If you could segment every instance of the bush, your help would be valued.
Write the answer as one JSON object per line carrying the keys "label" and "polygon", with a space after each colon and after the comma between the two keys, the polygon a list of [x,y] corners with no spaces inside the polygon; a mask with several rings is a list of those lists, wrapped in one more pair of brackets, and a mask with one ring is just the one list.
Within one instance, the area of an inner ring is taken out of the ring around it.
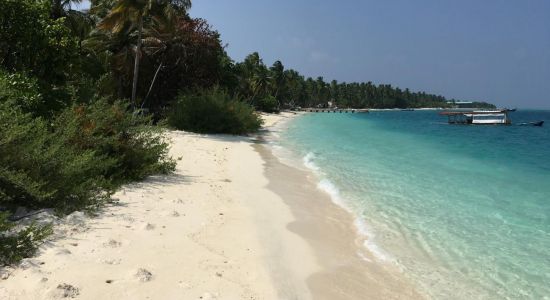
{"label": "bush", "polygon": [[262,121],[261,119],[251,106],[245,103],[231,98],[228,93],[218,88],[213,89],[192,94],[184,94],[180,95],[170,109],[168,117],[168,124],[178,129],[201,133],[245,134],[257,131],[261,127]]}
{"label": "bush", "polygon": [[19,262],[22,259],[34,255],[40,243],[52,233],[52,229],[51,225],[41,226],[37,226],[33,224],[19,231],[14,231],[15,225],[8,220],[8,213],[0,213],[0,266],[12,264]]}
{"label": "bush", "polygon": [[57,136],[65,128],[59,128],[51,130],[49,124],[40,118],[35,118],[31,116],[5,104],[0,104],[0,123],[4,126],[0,127],[0,163],[0,206],[11,209],[21,206],[33,208],[53,207],[60,211],[68,211],[97,205],[107,199],[111,186],[103,175],[109,167],[114,166],[115,162],[95,154],[93,150],[78,151]]}
{"label": "bush", "polygon": [[154,173],[166,173],[174,170],[175,164],[168,156],[168,145],[159,129],[149,126],[150,120],[145,117],[131,115],[120,101],[112,105],[100,100],[89,106],[80,105],[67,108],[51,122],[47,122],[40,118],[36,118],[4,103],[0,103],[0,142],[0,206],[12,210],[19,206],[34,208],[53,208],[62,213],[80,209],[94,209],[109,199],[111,192],[119,185],[126,182],[143,178]]}
{"label": "bush", "polygon": [[161,127],[153,126],[150,116],[133,115],[127,111],[127,105],[120,101],[110,104],[103,98],[88,105],[76,105],[64,111],[57,120],[56,127],[65,129],[59,132],[59,138],[81,151],[93,150],[97,156],[107,158],[115,161],[114,165],[107,167],[105,175],[108,179],[118,184],[143,179],[149,175],[161,173],[165,174],[172,172],[175,168],[175,162],[168,156],[169,144]]}
{"label": "bush", "polygon": [[279,104],[276,98],[272,96],[268,96],[264,98],[259,100],[258,100],[256,105],[258,110],[269,113],[279,113]]}
{"label": "bush", "polygon": [[37,115],[44,111],[44,103],[43,98],[39,91],[39,86],[37,80],[20,73],[9,74],[0,69],[0,103],[6,103],[10,106],[20,108],[23,112],[32,113]]}

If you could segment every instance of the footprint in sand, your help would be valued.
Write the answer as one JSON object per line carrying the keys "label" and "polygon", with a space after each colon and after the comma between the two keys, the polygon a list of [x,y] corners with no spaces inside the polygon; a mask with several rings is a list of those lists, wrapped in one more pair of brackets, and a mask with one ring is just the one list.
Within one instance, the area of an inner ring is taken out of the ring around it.
{"label": "footprint in sand", "polygon": [[120,242],[113,239],[109,239],[110,240],[103,244],[104,246],[105,247],[116,248],[121,246],[121,243]]}
{"label": "footprint in sand", "polygon": [[73,298],[77,297],[80,293],[79,288],[76,287],[69,284],[63,283],[58,285],[54,293],[56,297],[63,298]]}
{"label": "footprint in sand", "polygon": [[135,276],[139,281],[143,282],[147,282],[152,280],[153,276],[153,274],[149,271],[143,268],[139,268]]}
{"label": "footprint in sand", "polygon": [[156,226],[154,224],[148,223],[144,225],[143,229],[150,231],[150,230],[154,230]]}
{"label": "footprint in sand", "polygon": [[119,265],[121,263],[121,259],[106,259],[102,261],[103,263],[111,265]]}

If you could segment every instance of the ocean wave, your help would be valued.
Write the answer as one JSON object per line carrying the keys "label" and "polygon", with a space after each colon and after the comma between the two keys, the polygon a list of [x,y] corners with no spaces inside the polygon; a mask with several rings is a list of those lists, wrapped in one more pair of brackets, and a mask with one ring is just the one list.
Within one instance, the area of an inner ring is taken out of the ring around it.
{"label": "ocean wave", "polygon": [[[336,185],[328,179],[322,177],[317,185],[318,188],[328,194],[333,202],[337,205],[343,208],[354,216],[354,225],[361,236],[364,240],[363,245],[374,257],[380,261],[387,262],[393,262],[395,261],[392,256],[385,252],[380,246],[375,243],[375,235],[369,226],[345,200],[341,195],[340,191]],[[320,173],[320,168],[312,161],[315,159],[315,155],[312,151],[303,157],[304,165],[318,174]],[[359,256],[366,261],[370,261],[369,259],[362,255]]]}
{"label": "ocean wave", "polygon": [[304,156],[303,161],[304,165],[308,168],[316,172],[317,172],[320,170],[319,168],[313,161],[315,157],[315,155],[313,152],[309,152]]}

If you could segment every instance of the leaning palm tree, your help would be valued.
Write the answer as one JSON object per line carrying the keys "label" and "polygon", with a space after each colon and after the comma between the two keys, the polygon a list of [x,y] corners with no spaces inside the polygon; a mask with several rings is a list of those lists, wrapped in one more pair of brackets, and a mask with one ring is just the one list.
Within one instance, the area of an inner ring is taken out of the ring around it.
{"label": "leaning palm tree", "polygon": [[111,31],[114,33],[119,33],[126,28],[130,30],[137,30],[137,39],[134,63],[134,70],[131,102],[134,108],[136,104],[136,96],[139,71],[139,67],[141,56],[142,36],[144,20],[152,15],[160,14],[170,18],[189,9],[191,5],[191,0],[118,0],[110,12],[100,23],[98,28]]}

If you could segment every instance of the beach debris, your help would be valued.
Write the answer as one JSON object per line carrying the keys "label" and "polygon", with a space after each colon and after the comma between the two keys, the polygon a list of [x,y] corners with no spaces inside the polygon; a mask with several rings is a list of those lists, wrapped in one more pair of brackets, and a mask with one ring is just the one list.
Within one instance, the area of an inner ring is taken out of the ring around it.
{"label": "beach debris", "polygon": [[180,215],[177,211],[173,211],[171,214],[172,217],[179,217]]}
{"label": "beach debris", "polygon": [[147,223],[144,227],[145,230],[153,230],[155,229],[155,225],[150,223]]}
{"label": "beach debris", "polygon": [[114,280],[109,279],[105,281],[107,284],[111,284],[113,281]]}
{"label": "beach debris", "polygon": [[40,281],[41,282],[43,283],[48,281],[49,279],[46,277],[42,277]]}
{"label": "beach debris", "polygon": [[76,287],[69,284],[64,283],[57,285],[57,290],[61,292],[60,296],[63,298],[74,298],[79,295],[79,289]]}
{"label": "beach debris", "polygon": [[105,248],[106,247],[116,248],[121,246],[121,243],[120,242],[113,239],[109,239],[109,241],[105,243],[104,244]]}
{"label": "beach debris", "polygon": [[223,276],[223,273],[220,272],[216,272],[216,276],[221,277]]}
{"label": "beach debris", "polygon": [[78,245],[78,243],[70,243],[68,244],[74,247],[77,247]]}
{"label": "beach debris", "polygon": [[142,282],[146,282],[151,281],[153,276],[151,272],[143,268],[139,268],[135,276]]}

